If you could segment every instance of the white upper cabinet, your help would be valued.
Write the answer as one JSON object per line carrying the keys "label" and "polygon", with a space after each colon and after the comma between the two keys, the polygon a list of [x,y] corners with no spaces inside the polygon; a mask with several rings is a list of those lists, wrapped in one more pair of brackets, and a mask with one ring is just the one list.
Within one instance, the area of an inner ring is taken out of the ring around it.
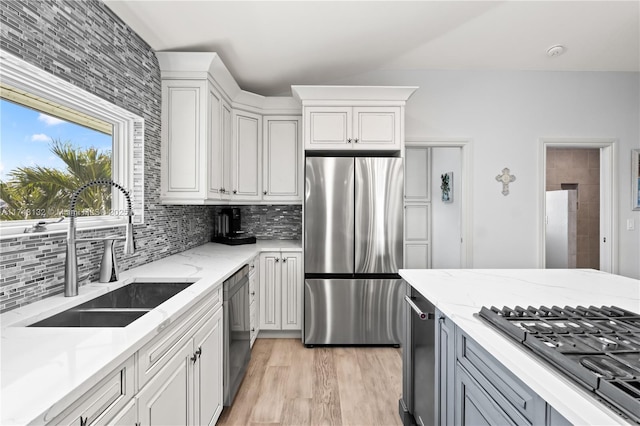
{"label": "white upper cabinet", "polygon": [[301,129],[301,118],[297,116],[264,116],[263,182],[263,199],[271,202],[278,201],[297,201],[302,202],[302,148],[300,139]]}
{"label": "white upper cabinet", "polygon": [[186,199],[197,200],[206,198],[206,186],[202,179],[202,174],[207,168],[206,160],[207,156],[207,122],[206,118],[207,110],[206,81],[175,80],[162,82],[162,139],[161,150],[162,172],[161,183],[162,197],[168,199]]}
{"label": "white upper cabinet", "polygon": [[157,52],[162,78],[162,136],[161,167],[162,171],[161,198],[163,204],[217,204],[302,203],[302,151],[300,133],[300,105],[294,98],[278,97],[264,97],[241,90],[216,53],[207,52]]}
{"label": "white upper cabinet", "polygon": [[402,149],[404,137],[404,104],[417,87],[330,86],[292,86],[293,94],[302,101],[304,122],[304,150],[381,150],[398,151]]}
{"label": "white upper cabinet", "polygon": [[401,146],[401,107],[336,107],[310,106],[305,109],[305,119],[308,125],[305,129],[305,149],[310,150],[326,149],[331,150],[339,149],[388,150],[399,150]]}
{"label": "white upper cabinet", "polygon": [[262,116],[242,111],[236,111],[234,114],[234,121],[233,168],[233,183],[232,196],[233,200],[253,200],[258,201],[262,199],[261,188],[261,177],[262,132]]}

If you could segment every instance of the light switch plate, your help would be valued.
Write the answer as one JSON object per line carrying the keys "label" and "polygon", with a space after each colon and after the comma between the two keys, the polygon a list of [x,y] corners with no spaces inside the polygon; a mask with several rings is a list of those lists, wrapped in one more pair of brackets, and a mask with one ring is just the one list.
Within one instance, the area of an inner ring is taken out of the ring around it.
{"label": "light switch plate", "polygon": [[635,228],[635,226],[634,219],[627,219],[627,230],[634,230]]}

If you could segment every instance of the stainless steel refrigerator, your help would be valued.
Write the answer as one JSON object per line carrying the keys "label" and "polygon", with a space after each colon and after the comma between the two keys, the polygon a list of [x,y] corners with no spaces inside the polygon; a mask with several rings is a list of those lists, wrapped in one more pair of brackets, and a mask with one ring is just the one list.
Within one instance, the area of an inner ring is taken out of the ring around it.
{"label": "stainless steel refrigerator", "polygon": [[402,327],[401,302],[404,292],[404,283],[397,273],[403,262],[403,170],[401,158],[381,157],[306,157],[304,242],[305,254],[304,323],[304,344],[312,345],[400,345]]}

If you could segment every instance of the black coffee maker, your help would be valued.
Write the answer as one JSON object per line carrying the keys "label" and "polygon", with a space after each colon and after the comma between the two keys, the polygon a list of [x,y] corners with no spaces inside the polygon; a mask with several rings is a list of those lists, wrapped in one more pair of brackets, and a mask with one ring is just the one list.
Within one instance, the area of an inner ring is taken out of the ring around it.
{"label": "black coffee maker", "polygon": [[241,229],[241,210],[237,207],[233,207],[231,208],[222,208],[220,214],[215,218],[214,227],[214,233],[212,241],[229,245],[251,244],[256,242],[256,237],[247,235]]}

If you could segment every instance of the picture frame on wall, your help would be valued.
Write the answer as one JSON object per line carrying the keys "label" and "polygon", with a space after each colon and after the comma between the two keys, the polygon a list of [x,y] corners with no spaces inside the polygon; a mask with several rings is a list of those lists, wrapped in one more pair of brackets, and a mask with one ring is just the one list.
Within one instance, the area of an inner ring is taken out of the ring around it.
{"label": "picture frame on wall", "polygon": [[441,184],[440,189],[442,190],[442,194],[441,198],[442,202],[447,203],[453,203],[453,172],[449,172],[441,175]]}
{"label": "picture frame on wall", "polygon": [[640,210],[640,149],[633,149],[632,152],[632,186],[631,184],[632,192],[632,210]]}

